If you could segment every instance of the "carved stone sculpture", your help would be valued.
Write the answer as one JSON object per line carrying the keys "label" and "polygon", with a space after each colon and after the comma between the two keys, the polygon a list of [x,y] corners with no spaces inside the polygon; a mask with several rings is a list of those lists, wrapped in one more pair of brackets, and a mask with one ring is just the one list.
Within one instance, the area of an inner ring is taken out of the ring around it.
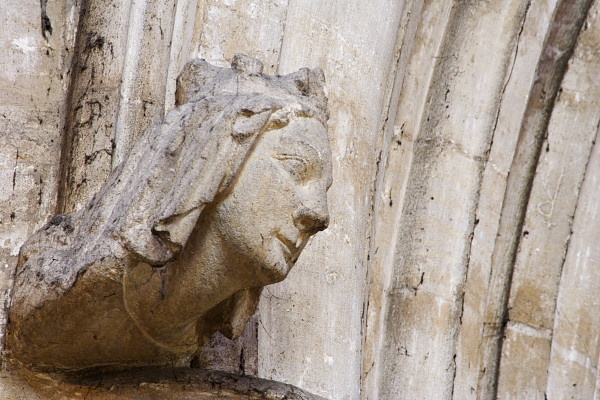
{"label": "carved stone sculpture", "polygon": [[239,335],[255,309],[262,287],[285,279],[311,235],[327,227],[329,219],[326,194],[331,182],[331,155],[326,129],[327,113],[323,71],[304,69],[287,76],[263,76],[261,62],[240,54],[234,58],[231,69],[212,66],[200,59],[189,62],[178,79],[177,107],[166,115],[164,122],[149,129],[136,144],[125,161],[115,169],[104,186],[85,207],[71,215],[56,215],[21,248],[7,338],[7,356],[14,362],[36,369],[64,370],[100,367],[178,364],[188,361],[207,337],[218,329],[231,339]]}

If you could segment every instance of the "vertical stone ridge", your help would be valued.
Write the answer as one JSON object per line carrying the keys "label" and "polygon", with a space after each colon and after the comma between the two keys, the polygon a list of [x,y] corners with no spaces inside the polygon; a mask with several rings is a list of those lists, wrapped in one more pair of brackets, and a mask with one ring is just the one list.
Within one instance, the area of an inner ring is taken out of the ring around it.
{"label": "vertical stone ridge", "polygon": [[[500,103],[499,95],[509,74],[515,40],[519,33],[527,3],[514,1],[504,7],[488,3],[478,5],[486,20],[475,19],[473,5],[459,2],[454,4],[436,65],[435,78],[425,103],[425,117],[418,127],[410,180],[404,207],[395,259],[396,279],[390,292],[387,320],[389,326],[385,352],[387,373],[384,391],[388,398],[402,390],[405,397],[449,398],[453,395],[457,343],[463,306],[463,296],[472,236],[475,224],[475,214],[486,154]],[[460,166],[461,190],[445,186],[444,175]],[[469,49],[462,39],[485,34],[495,38],[486,46],[480,42]],[[483,98],[468,90],[475,82],[488,88],[490,95]],[[488,45],[500,56],[491,62],[488,57]],[[414,373],[419,367],[429,372],[420,376]],[[420,338],[413,332],[420,329]],[[474,71],[480,65],[486,67]]]}
{"label": "vertical stone ridge", "polygon": [[[382,372],[385,355],[382,351],[386,337],[388,299],[393,271],[393,263],[403,205],[408,172],[412,161],[412,128],[405,125],[411,121],[402,121],[407,108],[417,109],[407,112],[414,121],[414,126],[419,126],[423,117],[424,105],[428,89],[421,91],[414,81],[405,81],[403,77],[398,86],[399,96],[397,110],[393,110],[394,119],[388,115],[388,123],[393,122],[393,134],[389,139],[385,163],[380,168],[384,174],[382,185],[374,200],[380,205],[374,214],[378,221],[370,247],[370,261],[371,276],[369,282],[369,294],[367,314],[367,323],[365,355],[363,363],[363,398],[372,399],[381,398],[380,391],[384,384]],[[426,1],[412,3],[412,8],[406,11],[410,26],[405,29],[412,30],[411,40],[415,42],[426,42],[435,49],[434,54],[439,53],[450,17],[452,5],[448,4],[439,11],[429,5],[429,16],[425,16],[428,6]],[[423,69],[420,65],[424,58],[430,59],[424,54],[415,54],[411,43],[410,47],[401,49],[406,60],[399,59],[408,76],[418,71],[427,77],[423,88],[430,88],[435,68],[427,62],[428,68]],[[427,19],[433,20],[443,27],[440,35],[427,31]],[[415,95],[419,98],[416,102]]]}
{"label": "vertical stone ridge", "polygon": [[[169,75],[174,80],[179,71],[183,66],[183,62],[173,62],[173,48],[172,44],[175,27],[179,2],[174,0],[136,0],[131,3],[127,33],[124,35],[126,44],[118,100],[119,101],[115,128],[115,148],[112,160],[112,168],[120,164],[129,152],[136,140],[154,123],[160,122],[164,116]],[[182,2],[182,8],[186,8],[186,2]],[[176,29],[181,29],[180,24]],[[175,68],[169,67],[175,64]]]}
{"label": "vertical stone ridge", "polygon": [[[411,182],[411,175],[415,174],[413,162],[420,148],[427,147],[420,138],[423,126],[429,122],[428,112],[432,107],[433,99],[443,90],[435,79],[440,76],[440,72],[444,67],[445,58],[444,54],[448,52],[448,42],[455,32],[459,17],[460,6],[453,2],[439,11],[439,20],[436,22],[444,24],[432,40],[433,54],[434,61],[423,89],[419,91],[422,96],[419,114],[407,117],[416,119],[414,127],[416,132],[412,132],[408,135],[413,137],[414,141],[408,165],[402,166],[408,170],[405,182],[395,182],[406,187],[398,193],[398,198],[389,198],[389,202],[397,202],[392,208],[396,210],[394,214],[394,227],[389,239],[389,254],[385,262],[385,268],[390,269],[390,274],[397,274],[397,265],[404,263],[398,261],[398,254],[403,253],[399,245],[400,238],[407,234],[400,229],[412,212],[406,209],[411,207],[410,203],[425,189]],[[418,397],[418,393],[413,392],[410,387],[401,392],[400,383],[401,378],[397,378],[397,364],[403,362],[397,352],[402,348],[404,355],[410,357],[409,350],[400,344],[394,336],[400,336],[393,325],[402,324],[399,320],[400,307],[399,299],[405,295],[404,289],[398,287],[397,276],[390,276],[390,281],[383,282],[382,311],[381,343],[377,356],[378,367],[383,373],[375,377],[377,389],[376,395],[370,398],[377,399]],[[390,169],[387,161],[385,167],[388,180],[394,180],[399,171]],[[419,283],[410,288],[415,294],[426,277],[422,272]],[[425,0],[423,8],[434,7],[432,3]],[[400,128],[400,135],[404,134],[404,123]],[[424,21],[419,21],[419,29],[425,29],[422,25]],[[378,252],[376,247],[373,251],[373,257]],[[404,246],[406,250],[410,246]]]}
{"label": "vertical stone ridge", "polygon": [[116,123],[114,136],[115,144],[115,148],[112,157],[112,169],[121,163],[131,147],[132,135],[134,133],[128,123],[130,118],[128,118],[133,111],[129,106],[130,101],[134,95],[134,90],[139,68],[141,47],[143,43],[145,16],[148,6],[148,0],[133,0],[130,6],[126,44],[126,48],[123,65],[116,118]]}
{"label": "vertical stone ridge", "polygon": [[591,0],[563,0],[557,7],[552,19],[542,54],[537,67],[537,78],[530,92],[528,103],[519,134],[516,150],[509,174],[504,198],[499,227],[492,256],[492,272],[489,281],[480,358],[481,367],[476,397],[481,400],[491,400],[496,399],[500,358],[507,313],[508,300],[517,249],[534,176],[553,105],[581,28],[591,4]]}
{"label": "vertical stone ridge", "polygon": [[63,126],[63,133],[61,137],[62,142],[60,147],[61,151],[58,182],[57,199],[55,213],[64,213],[67,209],[69,170],[72,158],[73,150],[73,130],[71,126],[73,123],[73,113],[72,111],[74,99],[73,90],[79,73],[77,68],[81,54],[81,33],[84,29],[84,22],[87,12],[87,0],[81,0],[78,16],[77,27],[74,32],[75,37],[70,69],[71,73],[65,98],[66,110]]}
{"label": "vertical stone ridge", "polygon": [[[383,295],[381,286],[373,283],[373,271],[377,249],[377,218],[388,203],[385,197],[385,177],[388,172],[387,161],[393,144],[394,134],[394,126],[400,100],[400,96],[411,52],[419,23],[424,0],[407,0],[403,6],[402,15],[396,36],[396,48],[388,76],[386,99],[384,103],[388,106],[382,109],[381,121],[382,145],[371,198],[372,212],[369,252],[367,262],[366,281],[369,287],[365,292],[362,319],[362,341],[363,361],[361,369],[361,398],[368,399],[378,399],[378,383],[379,367],[378,358],[382,340],[381,335],[384,322],[379,311],[370,309],[370,298],[374,295]],[[388,235],[388,232],[382,232],[381,235]],[[383,305],[386,297],[382,296]],[[393,243],[389,242],[391,248]],[[380,308],[376,303],[375,307]]]}
{"label": "vertical stone ridge", "polygon": [[[484,176],[486,167],[494,140],[494,135],[497,129],[498,123],[502,109],[502,100],[510,82],[518,54],[520,41],[532,0],[528,0],[523,11],[519,29],[514,40],[514,50],[512,59],[505,70],[505,81],[502,87],[498,100],[497,107],[490,139],[484,154],[478,176],[478,188],[476,194],[475,202],[474,223],[466,250],[467,256],[465,266],[465,272],[464,279],[460,288],[460,300],[459,327],[462,326],[462,320],[464,313],[464,308],[466,281],[471,263],[471,257],[475,232],[475,228],[478,222],[477,217],[480,205],[482,187],[484,182]],[[456,380],[457,370],[456,359],[459,349],[458,337],[454,344],[454,366],[451,399],[455,399]]]}
{"label": "vertical stone ridge", "polygon": [[[594,228],[594,213],[591,199],[585,195],[592,195],[594,186],[598,179],[600,127],[600,121],[597,122],[596,132],[586,159],[583,177],[578,186],[578,195],[577,202],[573,211],[573,218],[570,231],[561,265],[561,277],[559,283],[559,292],[556,297],[555,304],[554,323],[551,338],[552,342],[548,363],[545,395],[551,398],[586,398],[593,391],[598,391],[598,351],[600,343],[594,343],[593,338],[587,343],[583,343],[586,338],[580,321],[584,319],[590,326],[597,326],[598,318],[593,318],[597,313],[592,312],[592,318],[587,319],[584,314],[573,305],[593,308],[599,282],[599,275],[586,276],[580,271],[573,271],[573,264],[579,264],[581,260],[573,261],[572,254],[585,247],[585,238],[591,242],[599,230]],[[573,332],[574,339],[570,351],[576,350],[578,344],[585,348],[591,345],[588,354],[596,351],[593,367],[596,371],[594,383],[577,381],[573,383],[569,380],[578,377],[572,364],[577,364],[577,361],[569,360],[563,364],[561,360],[560,342],[565,340],[564,335],[565,330]],[[588,261],[595,258],[589,254],[582,257]],[[580,222],[587,226],[578,226]],[[585,260],[580,263],[586,265]],[[596,340],[600,336],[596,333]]]}
{"label": "vertical stone ridge", "polygon": [[[475,204],[474,223],[467,247],[467,256],[465,266],[465,279],[462,285],[460,294],[459,326],[462,327],[465,303],[465,298],[466,282],[471,264],[471,257],[473,249],[473,242],[475,235],[475,229],[478,222],[478,216],[480,213],[480,204],[482,188],[484,183],[485,170],[488,162],[490,153],[494,142],[494,136],[497,130],[499,120],[502,109],[502,102],[503,98],[512,76],[519,50],[520,39],[524,29],[531,3],[532,2],[528,0],[523,11],[519,30],[514,40],[514,47],[512,59],[506,69],[506,73],[505,80],[498,98],[498,103],[490,139],[487,148],[484,153],[478,179],[478,189],[476,195]],[[459,339],[457,338],[455,345],[455,351],[452,392],[450,398],[454,400],[457,389],[456,379],[457,375],[457,364],[456,357],[459,352]]]}
{"label": "vertical stone ridge", "polygon": [[172,36],[168,68],[165,84],[166,88],[164,110],[165,115],[174,107],[175,103],[176,78],[183,67],[190,57],[195,25],[195,17],[198,11],[198,0],[177,0],[175,14],[171,38]]}
{"label": "vertical stone ridge", "polygon": [[[519,52],[519,47],[521,39],[521,36],[523,32],[531,4],[532,0],[528,0],[526,4],[522,19],[520,28],[515,41],[514,55],[510,65],[510,69],[508,73],[500,95],[500,101],[504,98],[507,88],[511,80],[514,69]],[[494,142],[494,135],[497,129],[498,123],[502,109],[499,105],[496,115],[492,132],[492,136],[487,150],[486,155],[485,163],[487,164],[488,157]]]}
{"label": "vertical stone ridge", "polygon": [[105,181],[112,168],[121,162],[129,151],[133,142],[153,123],[163,117],[168,64],[171,54],[171,43],[176,5],[175,0],[108,0],[101,2],[83,0],[82,10],[80,14],[73,64],[73,76],[70,84],[61,177],[61,191],[58,211],[62,213],[73,212],[85,204]]}
{"label": "vertical stone ridge", "polygon": [[129,18],[129,1],[107,0],[108,4],[87,0],[83,0],[80,12],[72,66],[72,74],[66,106],[67,114],[65,120],[63,152],[61,166],[61,178],[58,211],[62,213],[73,212],[87,202],[96,191],[103,184],[111,169],[111,161],[114,148],[114,120],[118,105],[118,97],[121,84],[121,76],[126,48],[122,38],[127,36],[127,22]]}

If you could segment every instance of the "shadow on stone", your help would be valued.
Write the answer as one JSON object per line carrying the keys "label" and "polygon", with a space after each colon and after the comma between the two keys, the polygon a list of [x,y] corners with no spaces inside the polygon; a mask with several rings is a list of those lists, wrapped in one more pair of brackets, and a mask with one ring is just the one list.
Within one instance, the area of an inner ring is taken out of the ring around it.
{"label": "shadow on stone", "polygon": [[145,368],[105,373],[90,373],[74,375],[66,375],[37,373],[26,370],[5,370],[0,374],[3,385],[0,391],[0,399],[61,400],[79,398],[89,400],[119,400],[123,399],[142,400],[199,400],[218,399],[233,400],[237,399],[252,400],[256,399],[275,400],[326,400],[322,397],[317,396],[291,385],[249,376],[242,376],[216,371],[211,371],[187,368]]}

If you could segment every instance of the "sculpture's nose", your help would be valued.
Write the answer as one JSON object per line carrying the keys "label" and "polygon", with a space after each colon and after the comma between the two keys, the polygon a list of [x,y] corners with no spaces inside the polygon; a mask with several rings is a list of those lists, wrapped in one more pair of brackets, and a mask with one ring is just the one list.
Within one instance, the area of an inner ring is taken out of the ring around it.
{"label": "sculpture's nose", "polygon": [[311,235],[323,230],[326,229],[329,223],[329,216],[327,203],[324,204],[316,207],[309,207],[303,206],[295,211],[293,217],[295,226],[303,232]]}

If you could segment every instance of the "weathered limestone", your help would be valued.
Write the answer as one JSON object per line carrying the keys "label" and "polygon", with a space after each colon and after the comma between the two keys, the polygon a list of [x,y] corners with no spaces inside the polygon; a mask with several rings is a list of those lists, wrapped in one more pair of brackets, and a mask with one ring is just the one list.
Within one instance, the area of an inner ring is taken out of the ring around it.
{"label": "weathered limestone", "polygon": [[600,237],[600,209],[597,198],[600,181],[600,146],[596,135],[594,147],[586,169],[585,178],[582,185],[580,197],[575,214],[568,251],[564,260],[563,272],[558,295],[549,362],[546,392],[548,399],[576,398],[585,399],[597,398],[598,392],[597,372],[600,355],[600,334],[598,330],[600,319],[598,295],[600,288],[598,261],[600,257],[596,240]]}
{"label": "weathered limestone", "polygon": [[91,1],[80,2],[74,13],[77,19],[76,25],[72,28],[76,38],[73,50],[75,54],[71,65],[72,77],[69,83],[69,91],[65,102],[68,109],[64,128],[61,173],[61,180],[59,189],[58,208],[60,213],[70,213],[82,207],[105,182],[111,170],[111,162],[114,146],[115,116],[118,112],[120,84],[125,54],[127,50],[126,42],[128,18],[130,8],[126,1],[115,0],[103,4]]}
{"label": "weathered limestone", "polygon": [[355,399],[360,397],[362,368],[362,346],[365,330],[365,313],[369,264],[369,238],[372,232],[371,217],[377,169],[381,167],[382,133],[389,108],[389,101],[395,76],[395,65],[399,50],[398,38],[405,9],[405,1],[364,1],[324,2],[320,0],[289,0],[287,9],[286,23],[282,41],[278,73],[287,73],[303,65],[320,65],[327,73],[329,107],[332,113],[329,122],[332,145],[334,183],[329,191],[331,222],[326,232],[312,240],[287,280],[264,291],[259,308],[259,374],[264,377],[293,384],[328,398]]}
{"label": "weathered limestone", "polygon": [[76,22],[77,14],[74,0],[47,2],[42,9],[39,2],[3,2],[0,13],[0,22],[4,27],[0,32],[0,205],[0,299],[0,349],[3,345],[5,326],[17,256],[20,247],[32,233],[44,224],[46,215],[55,212],[57,188],[60,172],[61,132],[66,110],[64,102],[70,76],[71,53],[74,39],[73,26]]}
{"label": "weathered limestone", "polygon": [[331,184],[331,156],[326,130],[327,113],[322,71],[304,69],[281,78],[262,75],[262,64],[257,60],[240,54],[232,62],[232,69],[219,69],[199,60],[190,61],[178,79],[177,101],[181,105],[169,113],[164,122],[149,129],[90,202],[74,214],[56,216],[22,246],[12,301],[6,357],[30,368],[52,370],[187,363],[210,334],[219,329],[232,339],[240,335],[255,309],[263,286],[284,280],[311,236],[327,227],[329,220],[326,191]]}
{"label": "weathered limestone", "polygon": [[[454,386],[456,346],[462,312],[462,296],[470,250],[470,241],[486,154],[493,133],[501,91],[512,59],[511,50],[520,27],[525,5],[515,1],[510,6],[490,3],[457,4],[452,8],[432,7],[431,14],[438,22],[433,25],[436,37],[429,39],[430,47],[424,47],[415,54],[417,64],[421,53],[427,51],[426,63],[433,57],[439,61],[431,72],[431,80],[424,80],[426,99],[420,112],[407,112],[413,108],[410,92],[405,93],[408,99],[400,103],[407,111],[399,109],[398,138],[399,146],[410,146],[406,153],[396,152],[393,157],[403,157],[405,162],[393,164],[409,170],[404,181],[396,181],[396,193],[403,194],[403,199],[389,198],[388,203],[400,202],[393,245],[393,274],[387,286],[386,322],[380,361],[379,398],[392,398],[396,393],[407,392],[418,398],[451,398]],[[495,39],[485,42],[474,42],[467,39],[481,36],[484,31]],[[390,183],[397,172],[392,169],[387,171]],[[474,91],[466,82],[482,87],[482,91]],[[414,371],[428,371],[421,375]]]}
{"label": "weathered limestone", "polygon": [[[233,341],[217,332],[194,354],[193,365],[287,382],[331,399],[592,399],[600,395],[597,371],[600,325],[597,316],[597,199],[598,53],[598,0],[435,1],[211,0],[26,1],[6,0],[0,9],[0,17],[7,28],[0,33],[0,98],[0,187],[1,301],[8,307],[16,257],[23,242],[56,212],[75,212],[86,204],[144,133],[176,107],[176,79],[188,60],[198,57],[225,68],[237,52],[264,60],[266,74],[287,74],[305,65],[321,65],[328,82],[333,184],[329,193],[330,227],[309,241],[286,281],[263,289],[258,310],[240,338]],[[167,336],[171,334],[141,311],[139,319]],[[10,378],[0,377],[0,400],[20,396],[2,387]],[[161,390],[177,394],[177,382],[165,380]],[[132,288],[146,275],[143,269],[134,269]],[[143,386],[131,394],[145,396]]]}
{"label": "weathered limestone", "polygon": [[8,374],[4,371],[0,373],[0,379],[3,383],[1,398],[36,400],[70,400],[83,397],[88,400],[129,400],[134,399],[171,400],[175,398],[179,400],[310,400],[326,400],[321,397],[313,395],[296,387],[281,383],[253,377],[246,377],[214,371],[205,371],[186,368],[150,368],[132,371],[116,372],[99,375],[89,374],[82,376],[67,376],[60,382],[49,375],[22,371],[17,374]]}
{"label": "weathered limestone", "polygon": [[527,11],[515,50],[515,55],[510,74],[506,81],[500,106],[492,145],[482,180],[480,199],[476,215],[477,224],[474,230],[466,284],[461,328],[457,351],[457,373],[455,381],[454,395],[456,399],[476,399],[480,371],[479,358],[480,344],[482,339],[483,317],[491,268],[491,258],[497,233],[503,197],[506,190],[506,181],[517,140],[517,135],[526,106],[531,85],[535,78],[535,69],[531,67],[539,59],[547,28],[556,2],[533,2]]}
{"label": "weathered limestone", "polygon": [[[590,28],[582,32],[573,56],[560,88],[560,94],[555,103],[533,182],[523,227],[523,234],[516,259],[509,302],[508,323],[500,366],[499,391],[504,398],[511,398],[526,393],[532,398],[543,399],[547,385],[553,385],[547,373],[550,359],[550,347],[553,342],[553,327],[556,323],[557,294],[562,280],[566,253],[570,246],[573,218],[593,143],[597,134],[597,126],[600,116],[597,105],[600,89],[594,77],[598,72],[596,45],[599,39],[600,26],[590,24]],[[594,9],[589,18],[594,20],[596,13]],[[582,398],[590,398],[582,394]]]}

